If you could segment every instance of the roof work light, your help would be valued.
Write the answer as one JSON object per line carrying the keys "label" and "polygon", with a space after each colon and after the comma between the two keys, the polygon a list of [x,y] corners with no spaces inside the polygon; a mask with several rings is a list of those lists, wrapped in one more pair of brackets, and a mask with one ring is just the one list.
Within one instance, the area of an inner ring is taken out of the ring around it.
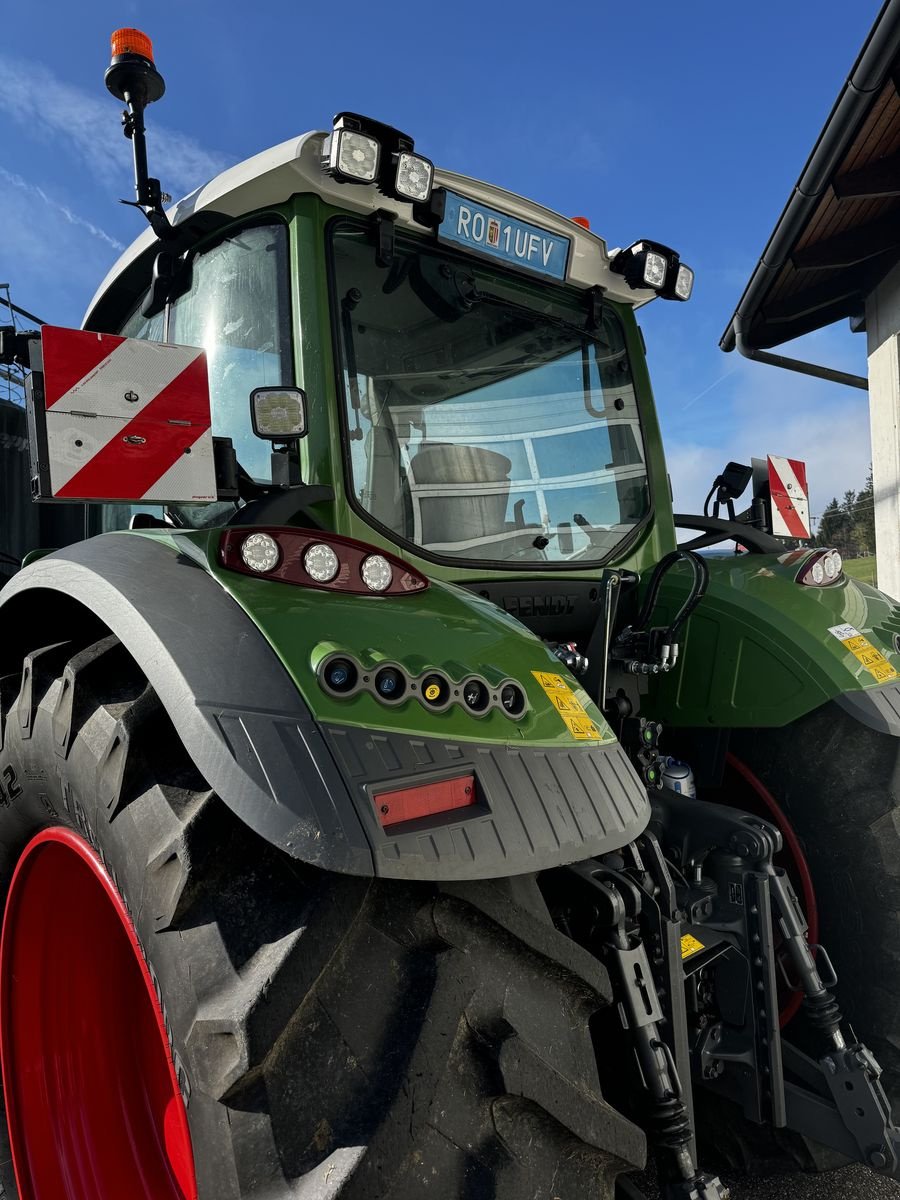
{"label": "roof work light", "polygon": [[642,240],[625,249],[614,252],[610,264],[610,270],[623,275],[630,288],[635,290],[648,289],[655,291],[663,298],[684,301],[688,300],[692,292],[694,276],[693,271],[681,263],[678,253],[660,244],[646,240]]}
{"label": "roof work light", "polygon": [[393,127],[356,113],[342,112],[334,118],[332,134],[326,143],[325,156],[326,169],[336,178],[345,182],[366,184],[375,183],[385,195],[417,204],[427,203],[433,190],[434,168],[430,160],[414,153],[414,140]]}

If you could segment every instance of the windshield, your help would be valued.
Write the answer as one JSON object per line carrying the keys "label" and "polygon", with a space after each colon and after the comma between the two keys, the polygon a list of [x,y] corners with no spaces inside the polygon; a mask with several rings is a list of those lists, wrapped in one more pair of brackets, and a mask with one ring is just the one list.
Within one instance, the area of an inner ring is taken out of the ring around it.
{"label": "windshield", "polygon": [[334,272],[350,450],[351,488],[359,505],[381,525],[436,556],[507,563],[514,561],[557,563],[602,559],[648,514],[649,496],[639,418],[621,321],[608,306],[592,331],[584,299],[555,287],[504,281],[489,270],[398,238],[390,267],[378,266],[370,233],[357,225],[341,224],[333,232]]}

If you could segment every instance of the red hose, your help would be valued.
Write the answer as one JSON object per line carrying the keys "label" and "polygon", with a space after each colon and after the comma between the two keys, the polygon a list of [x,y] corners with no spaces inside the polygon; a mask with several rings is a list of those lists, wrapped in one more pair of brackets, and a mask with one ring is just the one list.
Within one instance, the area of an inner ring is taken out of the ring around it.
{"label": "red hose", "polygon": [[[815,891],[811,873],[799,839],[784,811],[764,784],[746,764],[729,751],[726,758],[727,764],[739,774],[752,789],[781,833],[784,841],[784,846],[791,859],[800,887],[806,919],[808,923],[808,939],[811,945],[817,945],[819,934],[819,923]],[[793,992],[780,1015],[780,1024],[783,1029],[800,1008],[803,998],[801,992]]]}

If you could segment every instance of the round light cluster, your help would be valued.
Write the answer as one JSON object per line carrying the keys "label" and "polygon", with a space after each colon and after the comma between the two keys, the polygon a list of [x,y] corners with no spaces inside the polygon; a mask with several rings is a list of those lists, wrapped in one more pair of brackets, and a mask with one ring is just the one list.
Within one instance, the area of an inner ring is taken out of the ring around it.
{"label": "round light cluster", "polygon": [[393,572],[390,564],[386,558],[379,554],[372,554],[364,559],[360,568],[360,573],[363,581],[369,589],[375,592],[381,592],[390,587],[393,579]]}
{"label": "round light cluster", "polygon": [[801,584],[818,587],[825,586],[839,581],[842,577],[842,559],[839,551],[833,550],[818,551],[805,560],[796,577],[796,581]]}
{"label": "round light cluster", "polygon": [[240,549],[241,557],[246,566],[257,573],[265,573],[274,569],[280,561],[280,552],[277,542],[269,535],[265,533],[253,533],[244,539]]}
{"label": "round light cluster", "polygon": [[518,719],[526,713],[528,705],[524,690],[517,682],[508,679],[493,688],[479,676],[468,676],[458,685],[441,672],[429,671],[418,677],[409,676],[398,664],[386,664],[369,673],[347,655],[337,654],[325,659],[318,669],[319,680],[325,690],[342,698],[366,691],[383,703],[395,705],[406,699],[415,698],[426,708],[435,711],[444,711],[455,704],[477,717],[496,709],[512,719]]}
{"label": "round light cluster", "polygon": [[308,547],[303,556],[304,568],[313,580],[320,583],[327,583],[334,579],[338,572],[340,566],[338,557],[332,548],[324,543],[315,543]]}

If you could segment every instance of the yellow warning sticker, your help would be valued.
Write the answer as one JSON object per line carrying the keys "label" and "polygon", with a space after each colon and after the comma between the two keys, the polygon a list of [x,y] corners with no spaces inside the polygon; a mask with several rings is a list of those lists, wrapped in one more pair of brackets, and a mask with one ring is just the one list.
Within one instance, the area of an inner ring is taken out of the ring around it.
{"label": "yellow warning sticker", "polygon": [[681,939],[681,956],[683,960],[694,955],[705,948],[703,944],[696,938],[689,934],[684,934]]}
{"label": "yellow warning sticker", "polygon": [[876,647],[852,625],[846,624],[829,628],[829,632],[846,647],[880,684],[898,678],[898,672]]}
{"label": "yellow warning sticker", "polygon": [[536,671],[532,673],[559,714],[572,736],[578,740],[603,740],[604,735],[587,713],[583,705],[562,676],[555,673]]}
{"label": "yellow warning sticker", "polygon": [[425,690],[425,696],[427,700],[433,702],[439,698],[441,689],[439,685],[435,683],[430,683]]}
{"label": "yellow warning sticker", "polygon": [[549,694],[553,690],[557,690],[565,692],[570,692],[571,690],[565,680],[561,675],[553,673],[533,671],[533,674],[542,688]]}

